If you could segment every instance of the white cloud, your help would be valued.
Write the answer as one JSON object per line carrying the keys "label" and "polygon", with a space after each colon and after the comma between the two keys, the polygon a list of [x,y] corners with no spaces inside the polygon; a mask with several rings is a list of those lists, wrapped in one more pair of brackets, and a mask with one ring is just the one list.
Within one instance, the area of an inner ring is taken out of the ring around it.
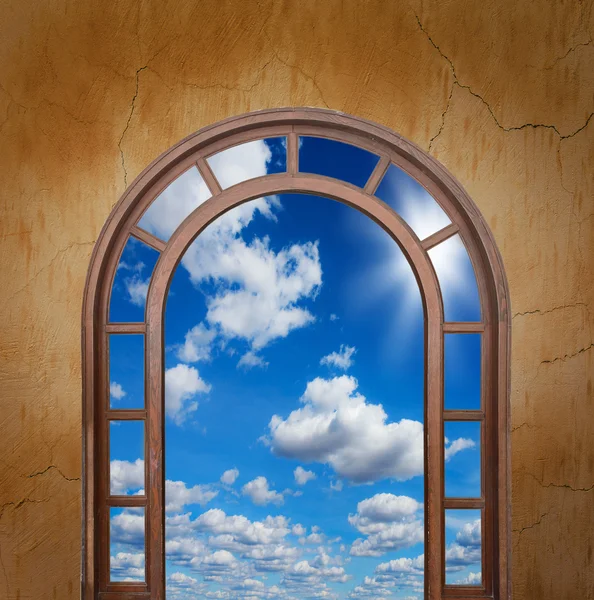
{"label": "white cloud", "polygon": [[[403,481],[422,474],[424,470],[423,457],[424,436],[423,423],[405,418],[397,422],[388,422],[388,417],[381,404],[373,404],[357,391],[358,383],[354,377],[343,375],[330,379],[316,378],[308,383],[300,401],[304,407],[294,410],[286,419],[274,414],[269,423],[269,435],[263,439],[276,455],[308,462],[317,462],[331,465],[339,477],[350,479],[357,484],[368,483],[387,478]],[[446,450],[448,458],[470,446],[471,441],[461,438],[452,442]]]}
{"label": "white cloud", "polygon": [[167,415],[177,424],[183,423],[189,415],[197,409],[198,403],[193,400],[197,394],[210,392],[211,386],[202,380],[196,368],[188,366],[184,364],[178,364],[177,366],[167,369],[165,373],[165,406]]}
{"label": "white cloud", "polygon": [[230,536],[226,538],[214,538],[210,541],[215,544],[233,542],[237,544],[248,546],[273,544],[281,542],[290,531],[288,520],[285,516],[268,516],[262,521],[251,521],[242,515],[228,515],[220,509],[210,509],[195,520],[194,527],[197,531],[203,531],[218,536]]}
{"label": "white cloud", "polygon": [[422,522],[419,517],[419,513],[422,509],[422,504],[407,496],[397,496],[387,493],[381,493],[358,503],[358,512],[348,516],[349,523],[361,533],[368,536],[364,539],[358,539],[353,543],[350,553],[354,556],[380,556],[389,551],[393,551],[412,546],[424,540],[424,531]]}
{"label": "white cloud", "polygon": [[127,544],[134,547],[141,547],[144,543],[145,519],[144,513],[131,508],[122,510],[122,512],[111,517],[110,522],[110,539],[115,543],[120,543]]}
{"label": "white cloud", "polygon": [[130,493],[130,491],[140,489],[144,487],[144,461],[138,457],[134,462],[123,460],[114,460],[110,461],[110,483],[111,493],[115,495],[121,495]]}
{"label": "white cloud", "polygon": [[301,524],[297,524],[292,527],[291,533],[292,531],[293,535],[300,536],[304,536],[306,532],[306,529]]}
{"label": "white cloud", "polygon": [[184,344],[179,347],[177,354],[178,358],[184,362],[191,363],[202,361],[206,361],[210,359],[211,349],[212,342],[216,336],[216,332],[207,328],[204,324],[200,323],[186,333]]}
{"label": "white cloud", "polygon": [[135,305],[141,307],[145,305],[150,279],[151,278],[144,279],[138,275],[125,279],[124,283],[130,302]]}
{"label": "white cloud", "polygon": [[246,369],[250,369],[256,367],[265,368],[269,363],[252,351],[248,351],[241,357],[239,361],[237,366],[242,367]]}
{"label": "white cloud", "polygon": [[481,562],[481,520],[477,519],[469,523],[465,523],[457,533],[455,542],[449,545],[446,549],[446,569],[450,571],[460,570],[467,566]]}
{"label": "white cloud", "polygon": [[303,407],[292,412],[286,420],[277,415],[273,416],[269,424],[270,436],[268,442],[275,454],[308,462],[313,461],[330,464],[339,476],[350,479],[356,483],[365,483],[387,478],[404,480],[423,473],[423,425],[419,422],[406,419],[393,423],[387,423],[387,415],[381,405],[368,403],[363,395],[357,392],[358,383],[354,377],[344,375],[329,380],[317,378],[307,384],[306,390],[301,399]]}
{"label": "white cloud", "polygon": [[398,496],[388,493],[380,493],[358,503],[357,508],[357,513],[348,517],[349,523],[365,534],[374,533],[382,528],[377,525],[395,521],[407,520],[414,517],[423,508],[422,504],[407,496]]}
{"label": "white cloud", "polygon": [[223,189],[247,180],[267,174],[267,166],[272,157],[271,150],[264,140],[256,140],[231,147],[208,158],[207,161],[216,178]]}
{"label": "white cloud", "polygon": [[320,365],[326,365],[330,367],[334,367],[346,371],[351,367],[353,363],[352,357],[356,351],[355,347],[344,345],[342,343],[338,352],[335,351],[328,355],[323,357],[320,361]]}
{"label": "white cloud", "polygon": [[316,474],[312,471],[306,470],[299,466],[294,470],[294,477],[297,484],[301,486],[305,485],[308,481],[316,479]]}
{"label": "white cloud", "polygon": [[145,574],[145,557],[144,553],[137,553],[119,552],[114,556],[110,556],[110,570],[113,580],[118,581],[143,581]]}
{"label": "white cloud", "polygon": [[375,570],[376,574],[390,574],[413,573],[422,575],[424,572],[424,563],[425,565],[424,555],[422,554],[415,558],[404,557],[391,560],[388,562],[379,564]]}
{"label": "white cloud", "polygon": [[465,449],[472,448],[476,445],[474,441],[470,439],[464,438],[459,438],[451,442],[451,444],[445,446],[444,453],[445,460],[447,461],[453,457],[457,453]]}
{"label": "white cloud", "polygon": [[342,480],[336,480],[338,481],[334,481],[330,482],[330,489],[333,491],[339,492],[343,490],[344,485]]}
{"label": "white cloud", "polygon": [[120,384],[114,381],[110,382],[110,397],[116,400],[120,400],[126,396],[126,393]]}
{"label": "white cloud", "polygon": [[331,312],[329,319],[330,317],[330,321],[333,321],[331,322],[338,320],[339,318],[336,314],[332,313]]}
{"label": "white cloud", "polygon": [[470,572],[467,577],[461,579],[456,581],[456,585],[482,585],[482,574],[479,570],[479,572]]}
{"label": "white cloud", "polygon": [[265,476],[260,476],[242,486],[242,494],[250,497],[253,503],[257,505],[265,505],[271,503],[279,505],[284,503],[284,498],[282,494],[274,490],[269,489],[269,484]]}
{"label": "white cloud", "polygon": [[224,484],[229,485],[233,485],[239,475],[239,471],[236,467],[225,471],[221,476],[220,481]]}
{"label": "white cloud", "polygon": [[[255,239],[248,245],[240,237],[219,243],[210,244],[206,251],[187,254],[183,264],[188,267],[193,280],[198,281],[204,278],[211,278],[223,286],[221,292],[207,300],[208,311],[207,320],[224,338],[231,339],[236,338],[248,341],[254,350],[261,349],[277,338],[285,338],[292,329],[304,327],[315,319],[308,310],[297,305],[301,300],[314,297],[321,283],[321,270],[317,243],[296,244],[277,253],[270,249],[268,239]],[[200,235],[196,243],[207,244],[208,238]],[[215,256],[205,255],[214,252]],[[237,287],[229,289],[232,284]]]}
{"label": "white cloud", "polygon": [[172,182],[153,202],[139,222],[139,226],[164,240],[168,240],[172,233],[191,212],[209,198],[211,195],[209,190],[196,168],[192,167]]}
{"label": "white cloud", "polygon": [[183,481],[176,481],[166,480],[166,512],[178,512],[182,510],[185,505],[196,504],[203,506],[218,495],[218,491],[214,490],[208,485],[198,485],[188,488]]}

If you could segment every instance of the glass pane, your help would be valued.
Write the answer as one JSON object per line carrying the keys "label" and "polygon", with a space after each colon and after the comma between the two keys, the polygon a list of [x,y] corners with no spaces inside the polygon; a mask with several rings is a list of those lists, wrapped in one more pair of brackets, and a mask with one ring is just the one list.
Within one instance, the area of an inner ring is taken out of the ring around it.
{"label": "glass pane", "polygon": [[445,497],[472,498],[481,498],[481,422],[451,422],[447,421],[444,425],[445,433]]}
{"label": "glass pane", "polygon": [[395,210],[402,219],[408,224],[418,237],[422,240],[449,225],[451,221],[441,207],[420,183],[395,165],[391,165],[388,169],[377,190],[375,195]]}
{"label": "glass pane", "polygon": [[445,322],[451,322],[481,321],[481,309],[478,289],[474,270],[467,251],[458,234],[430,249],[428,252],[436,272],[440,286],[443,299]]}
{"label": "glass pane", "polygon": [[211,193],[196,167],[192,167],[179,176],[153,201],[140,220],[138,226],[167,242],[172,234],[190,213],[211,197]]}
{"label": "glass pane", "polygon": [[[422,598],[424,575],[424,333],[423,304],[413,272],[396,243],[372,220],[344,204],[316,196],[283,194],[274,203],[261,197],[214,221],[187,251],[173,275],[165,312],[165,430],[167,598],[295,598]],[[381,595],[373,579],[377,577],[383,580]],[[236,574],[249,574],[238,583]]]}
{"label": "glass pane", "polygon": [[129,581],[134,582],[145,582],[145,508],[130,508],[110,507],[110,581],[115,582]]}
{"label": "glass pane", "polygon": [[446,533],[446,550],[445,554],[446,572],[446,585],[467,585],[482,586],[481,569],[482,560],[481,539],[481,511],[466,509],[449,509],[445,511]]}
{"label": "glass pane", "polygon": [[110,424],[110,495],[134,495],[143,493],[144,483],[144,421],[112,420]]}
{"label": "glass pane", "polygon": [[481,333],[468,333],[462,334],[454,333],[445,335],[444,348],[445,406],[446,410],[480,410],[481,406]]}
{"label": "glass pane", "polygon": [[144,322],[145,314],[146,295],[154,267],[159,257],[159,253],[141,241],[130,236],[120,258],[115,276],[110,299],[110,309],[109,318],[110,322]]}
{"label": "glass pane", "polygon": [[144,336],[140,334],[110,334],[108,338],[109,342],[109,375],[110,409],[144,409]]}
{"label": "glass pane", "polygon": [[334,140],[324,138],[301,136],[299,140],[299,171],[305,173],[312,173],[338,179],[359,187],[364,187],[379,160],[379,156],[355,146]]}
{"label": "glass pane", "polygon": [[271,138],[252,141],[229,148],[208,158],[207,161],[222,189],[227,188],[247,180],[273,173],[286,172],[286,138],[281,138]]}

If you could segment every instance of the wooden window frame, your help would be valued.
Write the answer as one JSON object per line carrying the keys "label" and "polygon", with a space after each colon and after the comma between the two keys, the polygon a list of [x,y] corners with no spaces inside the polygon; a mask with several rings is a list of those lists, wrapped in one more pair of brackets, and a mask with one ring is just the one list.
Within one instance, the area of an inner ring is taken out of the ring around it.
{"label": "wooden window frame", "polygon": [[[135,179],[111,213],[94,248],[85,289],[82,325],[83,413],[83,535],[81,592],[83,600],[165,600],[164,421],[164,358],[163,337],[164,307],[172,275],[188,245],[207,225],[231,208],[249,200],[273,194],[298,193],[319,195],[348,204],[375,220],[400,246],[411,265],[422,293],[425,319],[425,600],[480,598],[510,599],[510,387],[510,302],[501,256],[477,207],[450,173],[431,156],[385,127],[331,110],[286,108],[262,111],[228,119],[193,134],[160,156]],[[455,234],[461,235],[475,270],[483,319],[478,323],[444,322],[443,305],[438,280],[427,251]],[[109,297],[118,262],[129,235],[135,237],[161,253],[149,285],[144,323],[109,323]],[[444,333],[482,333],[482,394],[480,410],[444,410],[443,363]],[[380,160],[363,189],[329,177],[299,172],[298,136],[323,137],[355,145],[378,155]],[[450,218],[451,224],[421,241],[400,216],[373,195],[391,163],[417,180],[437,201]],[[452,420],[481,421],[481,498],[444,498],[444,422]],[[287,172],[252,179],[223,190],[205,159],[228,147],[253,140],[286,135],[287,143]],[[482,586],[445,585],[445,510],[452,508],[482,509]],[[140,333],[145,335],[145,408],[141,410],[111,410],[109,401],[107,336],[125,333]],[[213,196],[189,215],[166,243],[138,227],[139,220],[152,201],[180,174],[192,166],[197,167]],[[145,506],[146,583],[109,582],[109,506]],[[109,496],[109,419],[139,419],[145,421],[145,496]]]}

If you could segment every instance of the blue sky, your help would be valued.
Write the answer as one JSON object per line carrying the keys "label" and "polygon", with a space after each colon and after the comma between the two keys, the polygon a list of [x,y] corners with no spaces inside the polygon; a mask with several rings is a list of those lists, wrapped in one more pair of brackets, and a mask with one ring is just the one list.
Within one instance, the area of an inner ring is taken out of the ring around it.
{"label": "blue sky", "polygon": [[[423,595],[423,318],[420,294],[410,268],[395,242],[377,225],[353,209],[327,199],[302,194],[256,199],[220,217],[191,245],[174,275],[166,307],[166,540],[167,598],[374,598],[421,599]],[[472,268],[461,241],[456,236],[430,251],[442,287],[446,320],[479,320],[480,312]],[[110,311],[111,321],[142,321],[147,287],[158,253],[132,239],[124,249],[114,283]],[[449,224],[447,216],[419,184],[392,166],[376,192],[423,238]],[[480,399],[480,335],[446,335],[446,408],[479,408]],[[474,497],[480,494],[480,431],[477,423],[446,423],[446,493],[452,496]],[[301,138],[300,169],[364,185],[378,159],[365,151],[327,140]],[[480,513],[459,510],[446,512],[447,583],[480,583]],[[208,160],[223,189],[248,178],[285,170],[284,140],[279,138],[238,146]],[[111,335],[110,340],[111,408],[140,408],[144,405],[142,335]],[[182,219],[211,196],[196,170],[192,168],[172,184],[153,204],[139,225],[166,241]],[[142,423],[115,423],[110,427],[112,494],[134,494],[143,489]],[[115,509],[112,514],[112,580],[144,579],[142,514],[136,509]]]}

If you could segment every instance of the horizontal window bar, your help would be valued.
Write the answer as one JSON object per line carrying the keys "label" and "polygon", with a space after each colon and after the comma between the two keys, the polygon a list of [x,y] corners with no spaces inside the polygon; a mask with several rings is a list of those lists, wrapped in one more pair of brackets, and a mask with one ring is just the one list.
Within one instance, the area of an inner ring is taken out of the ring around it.
{"label": "horizontal window bar", "polygon": [[484,507],[485,503],[484,499],[480,498],[455,498],[451,497],[449,498],[445,497],[444,500],[444,509],[480,509]]}
{"label": "horizontal window bar", "polygon": [[482,332],[486,329],[484,323],[480,322],[447,322],[443,323],[443,333],[467,333]]}
{"label": "horizontal window bar", "polygon": [[106,498],[106,504],[111,507],[145,507],[147,503],[147,497],[143,495],[130,495],[126,496],[118,495],[113,495]]}
{"label": "horizontal window bar", "polygon": [[445,410],[443,413],[443,419],[446,421],[482,421],[484,418],[484,412],[480,411],[470,410]]}
{"label": "horizontal window bar", "polygon": [[105,327],[107,333],[146,333],[146,322],[138,322],[136,323],[108,323]]}
{"label": "horizontal window bar", "polygon": [[105,412],[107,420],[146,420],[147,416],[147,411],[144,409],[132,409],[124,410],[112,409]]}

